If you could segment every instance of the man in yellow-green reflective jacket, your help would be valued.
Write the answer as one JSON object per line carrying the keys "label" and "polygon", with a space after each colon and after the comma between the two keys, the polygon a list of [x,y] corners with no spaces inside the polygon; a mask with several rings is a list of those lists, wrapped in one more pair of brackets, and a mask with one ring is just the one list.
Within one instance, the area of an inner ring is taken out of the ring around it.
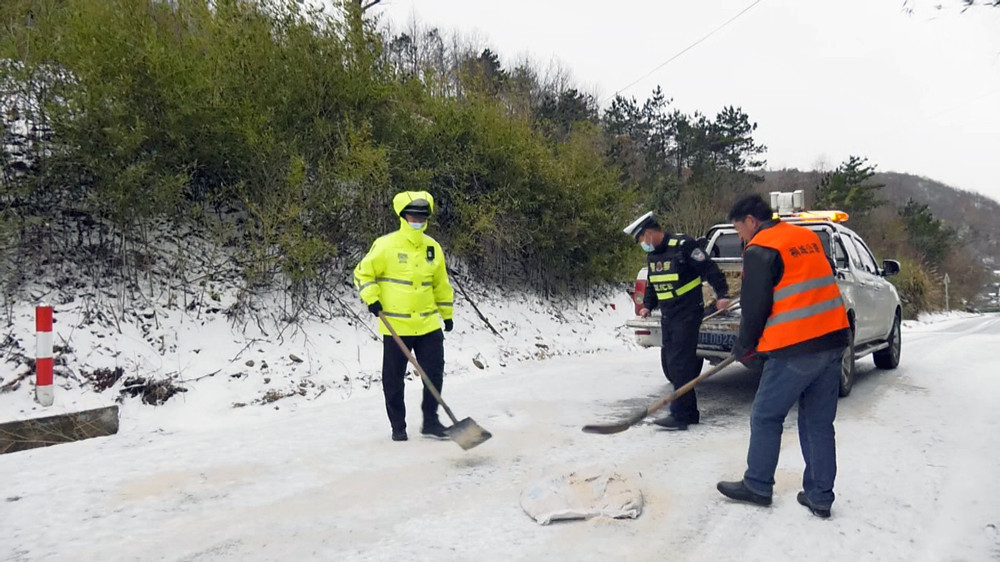
{"label": "man in yellow-green reflective jacket", "polygon": [[[400,220],[400,228],[375,240],[370,250],[354,270],[354,282],[362,300],[374,316],[383,313],[406,345],[413,353],[430,380],[440,392],[442,388],[444,365],[444,338],[442,330],[451,331],[453,327],[453,290],[448,279],[443,251],[438,243],[425,233],[428,220],[435,211],[433,196],[425,191],[408,191],[397,194],[393,200],[393,210]],[[393,441],[407,441],[404,396],[404,380],[407,364],[406,357],[393,340],[387,327],[380,321],[379,325],[383,340],[382,382],[387,414],[391,425]],[[425,387],[422,402],[423,423],[421,434],[447,439],[437,413],[438,403]]]}

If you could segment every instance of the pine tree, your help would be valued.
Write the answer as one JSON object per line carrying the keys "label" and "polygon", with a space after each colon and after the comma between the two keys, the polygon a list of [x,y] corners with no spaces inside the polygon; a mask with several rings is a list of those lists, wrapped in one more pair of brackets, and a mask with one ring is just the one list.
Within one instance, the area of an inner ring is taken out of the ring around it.
{"label": "pine tree", "polygon": [[951,250],[952,242],[955,238],[955,231],[951,228],[944,225],[941,220],[934,217],[928,206],[910,199],[898,212],[904,223],[911,246],[916,250],[932,265],[941,265]]}
{"label": "pine tree", "polygon": [[745,171],[762,168],[766,162],[761,156],[766,152],[766,146],[758,144],[753,140],[752,133],[757,129],[757,123],[751,122],[748,115],[740,108],[727,105],[717,116],[710,129],[711,149],[715,156],[715,162],[732,171]]}
{"label": "pine tree", "polygon": [[817,189],[817,196],[816,207],[843,210],[853,215],[861,217],[866,215],[882,203],[877,194],[884,184],[872,182],[876,166],[868,163],[867,157],[850,156],[848,160],[824,177]]}

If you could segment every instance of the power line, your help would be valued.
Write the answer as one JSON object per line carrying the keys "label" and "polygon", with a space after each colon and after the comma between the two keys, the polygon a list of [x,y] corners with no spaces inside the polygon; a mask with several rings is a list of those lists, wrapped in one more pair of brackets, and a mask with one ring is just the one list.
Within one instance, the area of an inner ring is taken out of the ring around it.
{"label": "power line", "polygon": [[1000,93],[1000,87],[974,96],[959,103],[953,104],[925,118],[927,120],[934,119],[955,111],[963,109],[967,109],[968,104],[993,95],[999,93]]}
{"label": "power line", "polygon": [[[722,24],[714,29],[710,32],[671,57],[642,76],[615,92],[615,96],[635,85],[656,72],[668,64],[727,26],[750,10],[763,0],[755,0],[751,4]],[[614,96],[608,96],[600,101],[604,101]]]}

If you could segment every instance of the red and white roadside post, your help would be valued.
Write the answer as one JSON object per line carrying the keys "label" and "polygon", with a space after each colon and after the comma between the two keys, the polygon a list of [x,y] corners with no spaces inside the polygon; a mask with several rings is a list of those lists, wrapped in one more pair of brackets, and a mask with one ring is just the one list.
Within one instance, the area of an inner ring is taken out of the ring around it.
{"label": "red and white roadside post", "polygon": [[43,406],[51,406],[54,400],[53,387],[53,336],[52,332],[53,318],[53,306],[42,303],[36,307],[36,401]]}

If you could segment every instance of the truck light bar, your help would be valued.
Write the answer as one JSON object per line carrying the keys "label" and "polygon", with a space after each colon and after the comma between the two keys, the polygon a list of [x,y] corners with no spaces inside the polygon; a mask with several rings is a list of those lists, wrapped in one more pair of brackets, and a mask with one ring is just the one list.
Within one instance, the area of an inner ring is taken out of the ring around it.
{"label": "truck light bar", "polygon": [[849,219],[848,213],[836,210],[829,210],[827,211],[803,211],[780,215],[775,214],[775,218],[787,218],[805,220],[824,220],[838,223],[845,222]]}

